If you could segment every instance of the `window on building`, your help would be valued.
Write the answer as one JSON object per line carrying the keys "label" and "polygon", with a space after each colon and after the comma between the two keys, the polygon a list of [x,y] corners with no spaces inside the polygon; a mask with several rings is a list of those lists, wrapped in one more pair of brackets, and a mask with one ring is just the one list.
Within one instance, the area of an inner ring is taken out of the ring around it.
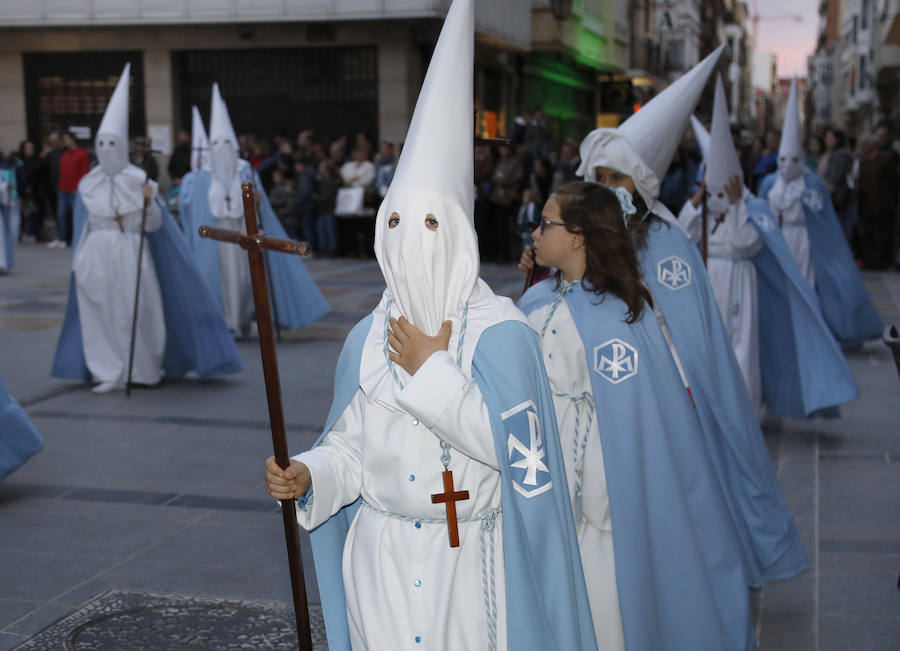
{"label": "window on building", "polygon": [[851,38],[851,42],[856,45],[858,41],[858,29],[859,17],[855,14],[852,19]]}
{"label": "window on building", "polygon": [[867,56],[863,54],[864,55],[860,55],[859,62],[859,73],[858,77],[860,90],[866,89],[868,86],[867,57]]}
{"label": "window on building", "polygon": [[862,30],[868,29],[869,16],[869,0],[862,0],[860,14],[860,25]]}
{"label": "window on building", "polygon": [[294,137],[301,129],[312,129],[318,137],[326,141],[343,134],[364,133],[372,143],[378,138],[378,72],[376,47],[308,47],[304,48],[240,50],[197,50],[173,52],[176,96],[176,128],[189,128],[192,104],[197,106],[208,121],[212,82],[218,82],[237,134],[251,134],[268,140],[279,131]]}
{"label": "window on building", "polygon": [[100,52],[24,53],[23,58],[25,85],[27,125],[28,138],[39,144],[52,132],[78,127],[77,136],[83,144],[90,145],[125,63],[131,62],[131,83],[129,97],[129,129],[131,135],[145,135],[144,85],[143,80],[143,58],[141,52]]}

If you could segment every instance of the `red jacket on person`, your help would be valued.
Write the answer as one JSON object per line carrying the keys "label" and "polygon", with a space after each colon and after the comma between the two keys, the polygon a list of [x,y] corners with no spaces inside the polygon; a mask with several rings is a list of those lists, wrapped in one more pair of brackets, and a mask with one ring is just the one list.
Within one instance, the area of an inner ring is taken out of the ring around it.
{"label": "red jacket on person", "polygon": [[89,160],[86,151],[82,148],[77,146],[73,149],[63,151],[60,157],[60,170],[59,175],[58,190],[63,192],[72,193],[76,192],[78,188],[78,184],[82,177],[88,173],[89,169]]}

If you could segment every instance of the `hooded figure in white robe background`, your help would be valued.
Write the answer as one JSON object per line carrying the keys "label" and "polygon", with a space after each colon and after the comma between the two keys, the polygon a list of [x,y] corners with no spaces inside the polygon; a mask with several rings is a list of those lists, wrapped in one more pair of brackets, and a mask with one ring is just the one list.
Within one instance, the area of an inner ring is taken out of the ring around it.
{"label": "hooded figure in white robe background", "polygon": [[[194,114],[192,141],[195,148],[192,157],[192,171],[183,178],[179,200],[180,214],[183,229],[208,288],[221,307],[227,325],[233,335],[240,337],[249,335],[254,314],[254,303],[246,251],[232,244],[201,238],[197,231],[200,226],[209,225],[242,233],[246,232],[241,186],[245,182],[253,183],[259,229],[270,236],[282,239],[288,237],[271,207],[260,180],[247,161],[238,158],[238,141],[218,85],[213,83],[209,143],[209,167],[205,166],[202,126],[198,112]],[[300,257],[268,252],[264,256],[275,325],[283,329],[299,328],[323,316],[330,309],[310,276],[303,261]]]}
{"label": "hooded figure in white robe background", "polygon": [[778,156],[778,170],[763,179],[758,188],[759,198],[767,200],[780,226],[798,268],[818,295],[824,317],[839,343],[845,348],[859,347],[863,342],[881,336],[883,325],[864,284],[823,180],[805,167],[799,120],[796,77],[793,79],[787,105]]}
{"label": "hooded figure in white robe background", "polygon": [[[759,232],[752,222],[744,198],[751,196],[744,186],[742,168],[731,138],[728,110],[721,76],[717,74],[712,123],[709,136],[698,140],[704,155],[707,211],[708,274],[722,317],[754,406],[759,409],[762,403],[762,384],[760,374],[759,337],[756,272],[752,259],[764,244]],[[679,222],[692,239],[699,243],[702,238],[702,205],[688,200],[679,214]]]}
{"label": "hooded figure in white robe background", "polygon": [[[155,200],[159,187],[138,167],[128,162],[128,100],[130,64],[126,64],[95,136],[95,150],[99,163],[79,183],[79,195],[87,209],[88,219],[73,258],[73,266],[86,365],[97,383],[94,393],[104,393],[124,387],[127,377],[143,205],[148,200],[145,231],[153,232],[162,226],[162,215]],[[136,324],[132,381],[139,384],[154,385],[160,381],[166,342],[166,331],[161,294],[152,256],[145,252],[141,259],[141,282],[138,311],[140,316]]]}
{"label": "hooded figure in white robe background", "polygon": [[[474,226],[473,139],[474,0],[455,0],[449,11],[422,88],[393,181],[377,215],[375,251],[388,288],[372,314],[358,324],[345,342],[336,373],[334,401],[323,436],[313,449],[295,457],[311,474],[311,488],[298,499],[298,521],[311,535],[330,648],[334,650],[423,648],[455,650],[540,649],[596,649],[547,381],[540,362],[539,339],[510,300],[496,296],[479,276],[479,254]],[[411,375],[390,357],[391,318],[402,317],[427,337],[449,332],[448,349],[435,352]],[[453,473],[454,489],[468,491],[469,498],[458,503],[459,547],[449,546],[447,510],[430,496],[442,490],[444,468]]]}

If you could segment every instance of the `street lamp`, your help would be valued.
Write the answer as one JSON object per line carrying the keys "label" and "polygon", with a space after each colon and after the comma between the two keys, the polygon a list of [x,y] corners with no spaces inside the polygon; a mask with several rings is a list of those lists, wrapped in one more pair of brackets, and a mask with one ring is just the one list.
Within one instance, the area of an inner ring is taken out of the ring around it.
{"label": "street lamp", "polygon": [[561,23],[568,19],[572,10],[572,0],[550,0],[551,10],[556,20]]}

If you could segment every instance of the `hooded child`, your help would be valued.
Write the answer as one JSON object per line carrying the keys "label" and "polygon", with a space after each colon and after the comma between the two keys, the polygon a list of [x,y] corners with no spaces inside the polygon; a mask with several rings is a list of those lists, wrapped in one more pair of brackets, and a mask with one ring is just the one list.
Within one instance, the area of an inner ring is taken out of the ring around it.
{"label": "hooded child", "polygon": [[[480,276],[474,213],[472,120],[474,49],[474,0],[453,1],[428,68],[394,178],[376,217],[376,255],[388,286],[378,307],[349,334],[337,363],[334,400],[323,435],[312,450],[296,456],[286,472],[267,461],[267,487],[273,498],[297,498],[298,523],[310,531],[330,649],[349,649],[592,649],[596,648],[548,385],[541,361],[539,339],[512,301],[495,296]],[[467,491],[451,514],[439,494]],[[448,530],[458,525],[458,546],[451,546]]]}
{"label": "hooded child", "polygon": [[781,416],[803,418],[857,398],[858,389],[841,351],[824,321],[816,297],[791,260],[787,246],[766,203],[754,197],[743,184],[743,172],[730,132],[727,102],[721,77],[717,76],[711,133],[706,133],[702,125],[693,125],[705,157],[705,186],[680,210],[679,223],[696,243],[702,239],[702,191],[706,193],[708,258],[707,269],[715,297],[754,405],[759,410],[764,402],[771,411]]}
{"label": "hooded child", "polygon": [[[198,234],[199,226],[206,225],[246,233],[241,187],[244,182],[252,182],[257,201],[256,207],[260,230],[275,238],[287,238],[284,229],[271,207],[259,177],[247,161],[240,159],[238,141],[218,85],[214,83],[212,89],[211,115],[209,136],[210,168],[194,170],[183,178],[179,201],[182,225],[207,285],[221,307],[228,327],[235,336],[248,336],[254,313],[254,304],[246,251],[235,245],[202,238]],[[316,320],[328,312],[329,308],[299,256],[266,251],[265,258],[274,318],[277,327],[284,329],[299,328]]]}
{"label": "hooded child", "polygon": [[533,233],[538,263],[557,269],[556,275],[530,288],[519,303],[541,336],[544,362],[548,372],[598,646],[607,651],[630,649],[754,649],[755,643],[740,543],[706,440],[652,307],[626,222],[637,212],[626,189],[611,190],[593,183],[575,182],[560,186],[545,205],[541,225]]}
{"label": "hooded child", "polygon": [[809,562],[779,487],[754,409],[698,249],[675,222],[668,210],[658,201],[659,180],[665,172],[721,51],[721,46],[617,128],[595,130],[581,144],[582,164],[578,173],[609,187],[623,187],[631,193],[638,213],[628,221],[644,276],[654,301],[654,313],[668,339],[672,354],[687,392],[692,396],[717,474],[741,540],[747,583],[757,587],[765,580],[789,577],[805,569]]}
{"label": "hooded child", "polygon": [[787,105],[778,154],[778,170],[763,179],[758,188],[759,197],[767,201],[781,228],[797,267],[818,295],[826,321],[843,348],[859,347],[866,340],[879,337],[884,327],[865,287],[824,183],[820,177],[805,167],[800,130],[796,78],[793,78]]}
{"label": "hooded child", "polygon": [[141,262],[139,301],[135,326],[132,383],[155,386],[163,376],[180,377],[191,371],[203,376],[241,371],[240,356],[191,260],[183,236],[158,195],[158,187],[140,168],[128,162],[128,101],[130,64],[126,64],[95,136],[95,150],[99,163],[79,183],[74,218],[72,278],[66,314],[53,366],[53,376],[98,383],[93,392],[104,393],[124,388],[127,381],[144,204],[147,208],[144,229],[147,235]]}

